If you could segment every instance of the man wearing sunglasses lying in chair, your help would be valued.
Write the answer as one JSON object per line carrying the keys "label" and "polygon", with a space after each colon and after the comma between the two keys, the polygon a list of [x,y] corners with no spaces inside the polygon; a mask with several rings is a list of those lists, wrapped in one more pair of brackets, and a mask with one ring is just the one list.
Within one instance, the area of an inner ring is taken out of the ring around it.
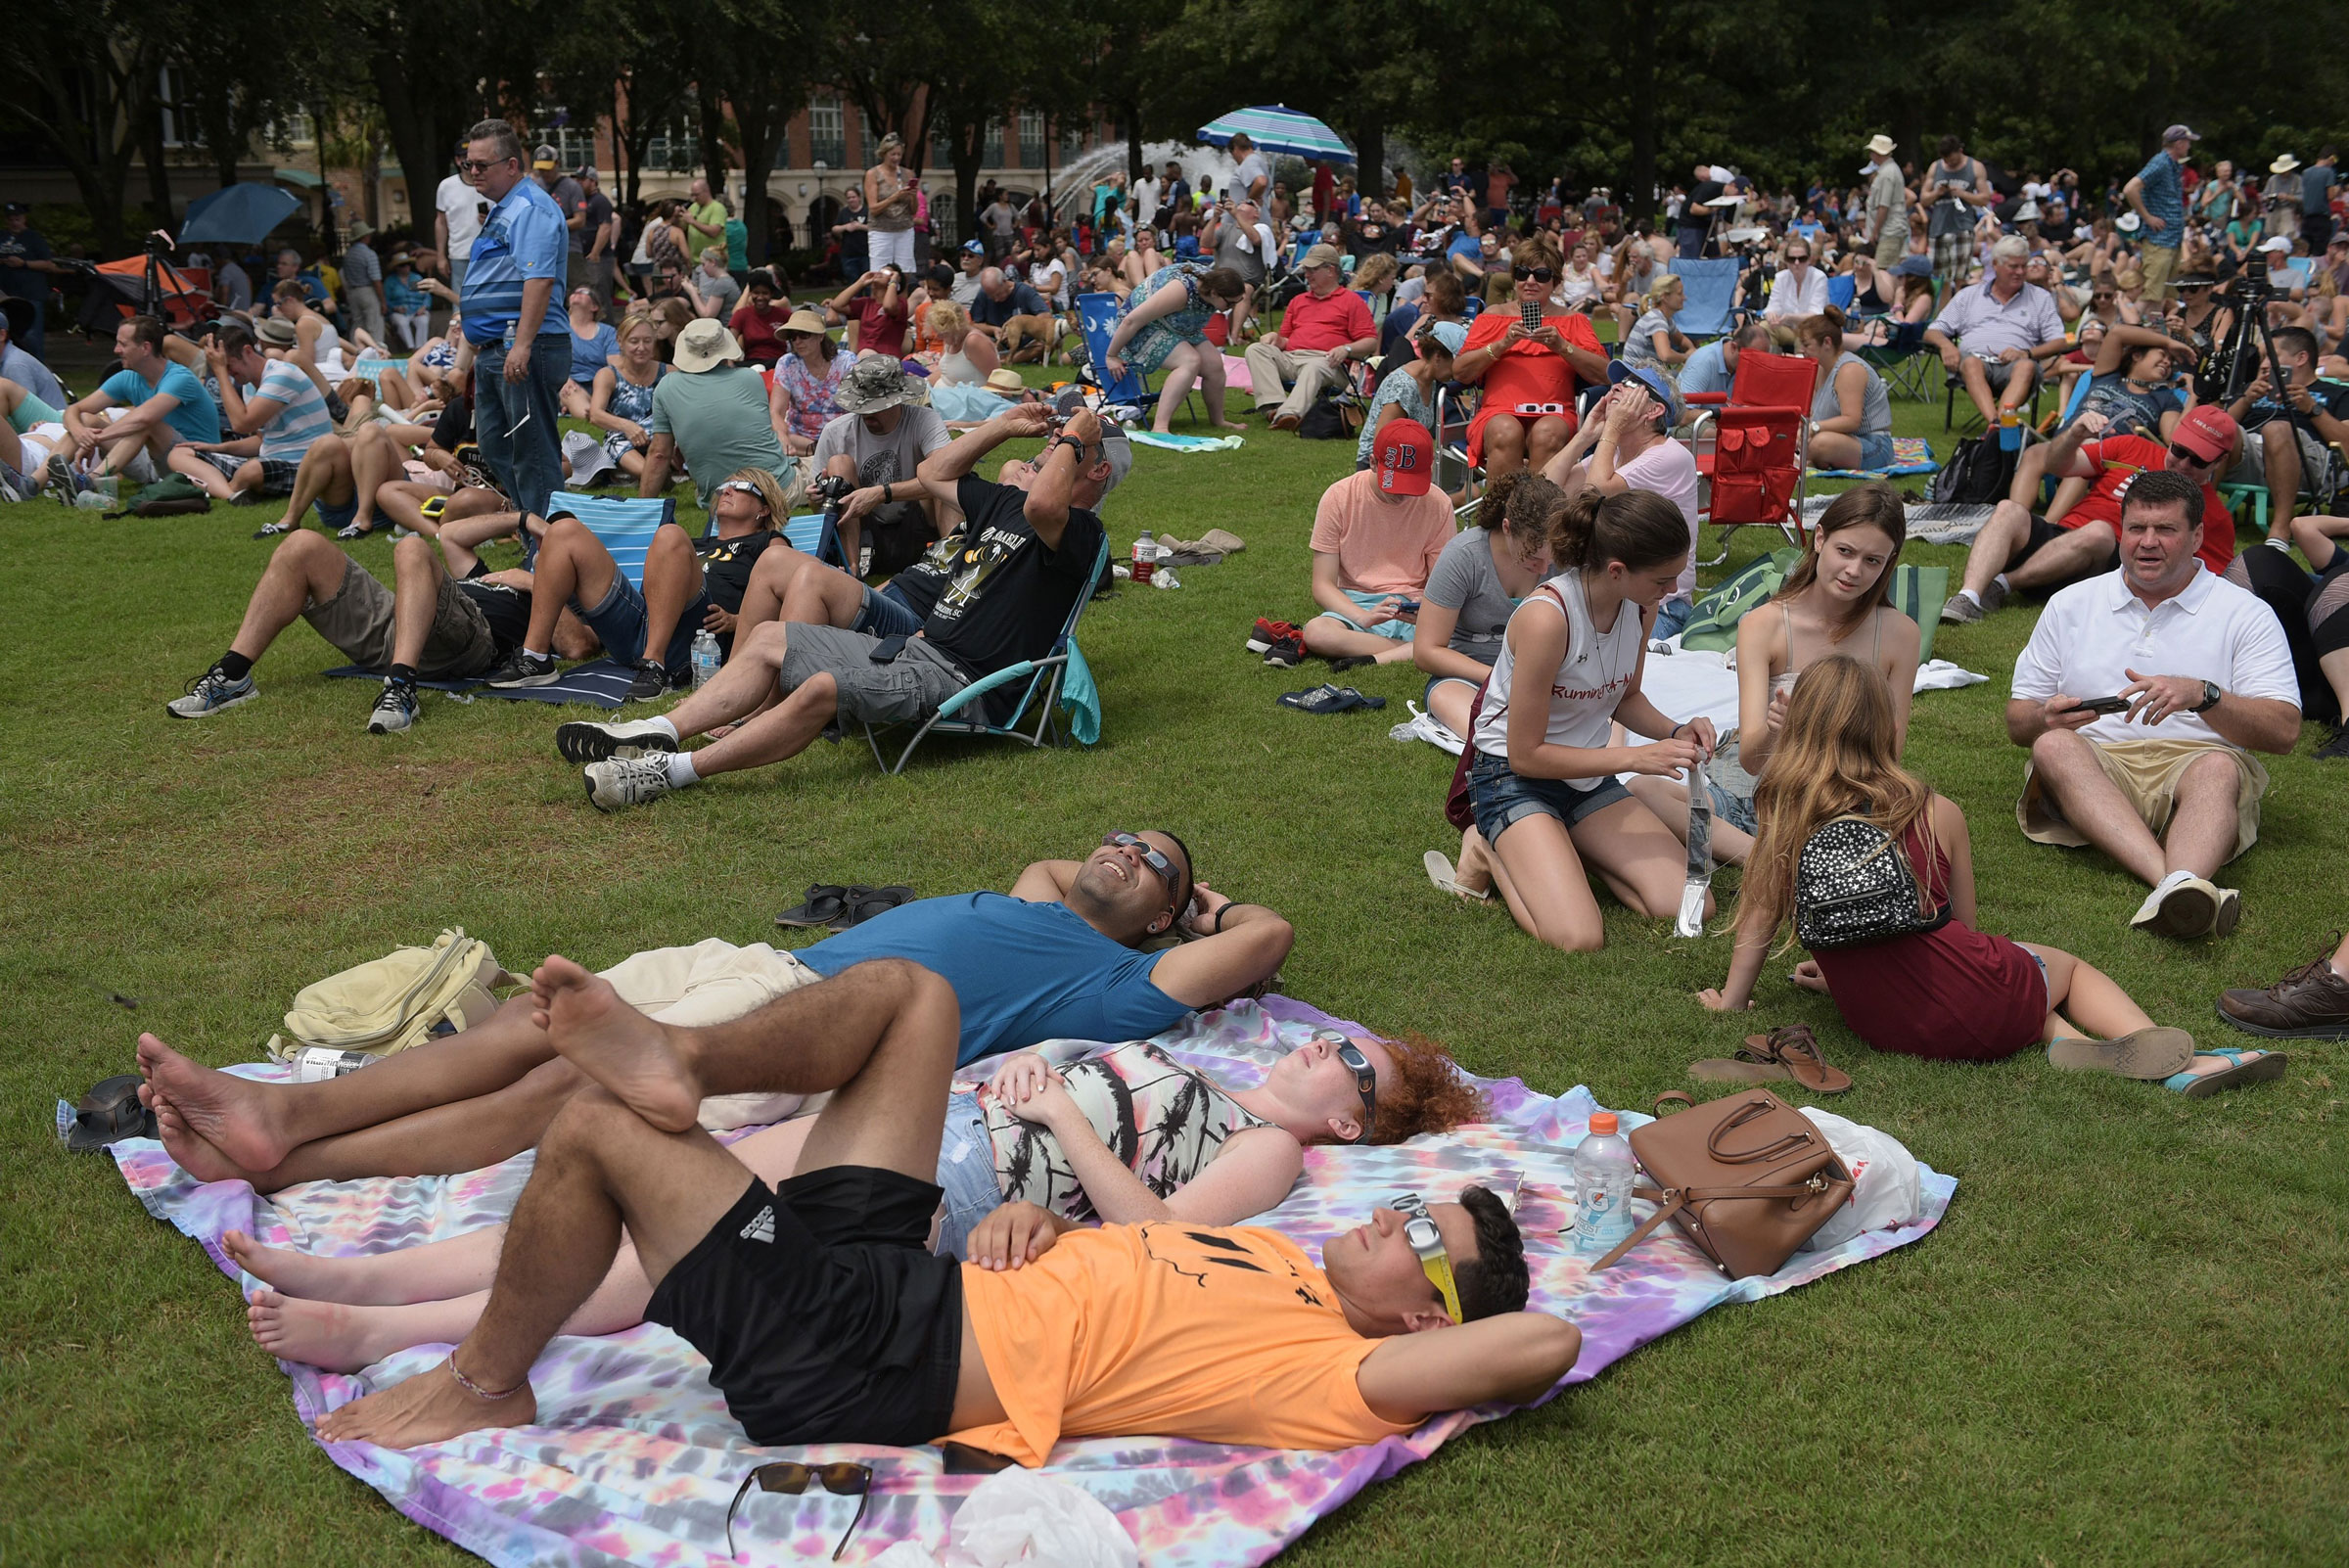
{"label": "man wearing sunglasses lying in chair", "polygon": [[[923,459],[917,481],[929,494],[961,507],[964,547],[918,626],[851,630],[835,625],[770,622],[748,630],[719,673],[666,715],[618,723],[567,722],[556,731],[562,757],[583,764],[588,800],[604,812],[641,805],[717,773],[764,766],[797,756],[832,726],[918,722],[974,680],[1050,652],[1077,602],[1093,588],[1105,532],[1096,509],[1131,467],[1131,444],[1089,410],[1079,409],[1034,462],[1006,462],[996,484],[974,473],[981,457],[1009,438],[1046,436],[1053,417],[1043,405],[1018,404]],[[680,748],[685,738],[723,731],[712,744],[689,753]]]}
{"label": "man wearing sunglasses lying in chair", "polygon": [[[1472,1185],[1452,1204],[1400,1197],[1325,1247],[1318,1263],[1277,1231],[1159,1222],[1078,1229],[1032,1209],[1008,1269],[938,1259],[924,1245],[942,1190],[933,1182],[959,1030],[953,988],[903,960],[862,964],[714,1029],[674,1029],[635,1012],[602,979],[551,956],[532,977],[532,1003],[558,1052],[599,1086],[573,1098],[550,1129],[504,1243],[494,1285],[477,1326],[438,1367],[328,1413],[319,1437],[413,1448],[473,1430],[589,1419],[590,1407],[540,1410],[529,1382],[535,1357],[602,1279],[626,1225],[654,1290],[647,1314],[702,1350],[731,1412],[760,1447],[839,1441],[902,1446],[951,1440],[1030,1465],[1045,1464],[1061,1438],[1145,1434],[1273,1448],[1333,1450],[1410,1430],[1431,1413],[1497,1400],[1530,1403],[1556,1385],[1578,1359],[1580,1332],[1562,1319],[1530,1311],[1521,1235],[1500,1199]],[[695,1107],[709,1094],[830,1091],[794,1176],[770,1189],[695,1124]]]}

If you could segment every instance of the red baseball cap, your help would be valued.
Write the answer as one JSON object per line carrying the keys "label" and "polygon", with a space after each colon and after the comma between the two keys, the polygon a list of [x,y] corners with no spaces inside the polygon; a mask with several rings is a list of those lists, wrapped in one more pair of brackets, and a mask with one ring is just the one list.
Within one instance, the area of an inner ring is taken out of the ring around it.
{"label": "red baseball cap", "polygon": [[2224,408],[2214,403],[2202,403],[2187,411],[2173,431],[2171,441],[2209,463],[2224,461],[2233,450],[2239,433],[2237,424]]}
{"label": "red baseball cap", "polygon": [[1378,488],[1389,493],[1413,496],[1426,494],[1431,487],[1435,441],[1426,428],[1414,420],[1399,417],[1388,420],[1374,438],[1372,467],[1378,478]]}

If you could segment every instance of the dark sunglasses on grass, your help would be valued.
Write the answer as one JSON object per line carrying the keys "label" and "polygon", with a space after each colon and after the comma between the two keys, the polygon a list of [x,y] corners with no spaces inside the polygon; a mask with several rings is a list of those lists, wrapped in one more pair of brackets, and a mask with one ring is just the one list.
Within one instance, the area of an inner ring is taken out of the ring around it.
{"label": "dark sunglasses on grass", "polygon": [[870,1497],[874,1471],[860,1463],[839,1462],[813,1467],[799,1462],[780,1461],[761,1465],[745,1476],[727,1510],[725,1532],[729,1558],[737,1554],[731,1532],[733,1517],[755,1483],[763,1492],[797,1496],[805,1493],[811,1480],[819,1483],[827,1492],[841,1496],[854,1495],[858,1499],[856,1512],[830,1557],[836,1562],[860,1522]]}

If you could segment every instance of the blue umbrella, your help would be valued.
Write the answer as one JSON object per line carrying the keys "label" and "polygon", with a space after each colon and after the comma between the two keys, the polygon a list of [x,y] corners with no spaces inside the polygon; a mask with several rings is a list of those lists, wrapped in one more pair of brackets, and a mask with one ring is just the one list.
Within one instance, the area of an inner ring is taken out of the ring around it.
{"label": "blue umbrella", "polygon": [[1246,134],[1263,152],[1351,162],[1355,155],[1346,142],[1316,117],[1278,105],[1250,107],[1226,114],[1199,128],[1199,140],[1224,147],[1235,134]]}
{"label": "blue umbrella", "polygon": [[179,238],[182,243],[258,243],[302,206],[300,198],[279,187],[255,182],[243,182],[223,188],[191,203]]}

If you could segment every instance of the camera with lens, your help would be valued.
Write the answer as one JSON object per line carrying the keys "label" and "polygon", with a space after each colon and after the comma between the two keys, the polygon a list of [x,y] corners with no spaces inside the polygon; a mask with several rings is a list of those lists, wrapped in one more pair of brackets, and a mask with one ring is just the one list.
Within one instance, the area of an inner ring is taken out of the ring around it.
{"label": "camera with lens", "polygon": [[836,474],[822,474],[810,483],[810,492],[828,508],[835,508],[842,504],[850,493],[857,487],[854,480],[847,476]]}

